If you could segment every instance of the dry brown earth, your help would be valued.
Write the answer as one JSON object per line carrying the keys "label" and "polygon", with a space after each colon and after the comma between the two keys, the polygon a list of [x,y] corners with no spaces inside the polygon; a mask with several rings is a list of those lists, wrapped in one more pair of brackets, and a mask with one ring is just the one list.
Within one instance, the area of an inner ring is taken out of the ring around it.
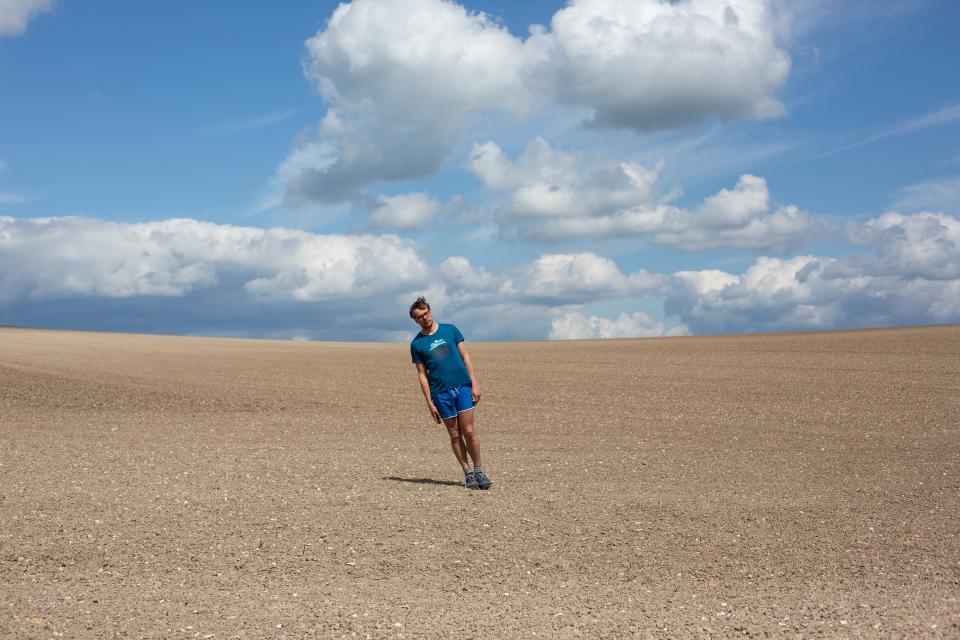
{"label": "dry brown earth", "polygon": [[477,420],[494,490],[467,492],[441,430],[428,419],[405,345],[323,344],[0,329],[0,638],[405,638],[960,637],[960,326],[755,336],[471,345],[484,392]]}

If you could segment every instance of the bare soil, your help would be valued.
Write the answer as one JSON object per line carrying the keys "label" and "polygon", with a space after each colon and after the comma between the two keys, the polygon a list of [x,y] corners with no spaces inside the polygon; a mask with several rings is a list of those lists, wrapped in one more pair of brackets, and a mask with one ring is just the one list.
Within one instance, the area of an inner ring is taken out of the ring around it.
{"label": "bare soil", "polygon": [[0,329],[0,638],[411,638],[960,637],[960,326],[846,332],[604,341],[471,344],[484,396],[476,414],[486,465],[496,485],[489,491],[466,491],[443,429],[432,423],[420,395],[407,345],[328,344]]}

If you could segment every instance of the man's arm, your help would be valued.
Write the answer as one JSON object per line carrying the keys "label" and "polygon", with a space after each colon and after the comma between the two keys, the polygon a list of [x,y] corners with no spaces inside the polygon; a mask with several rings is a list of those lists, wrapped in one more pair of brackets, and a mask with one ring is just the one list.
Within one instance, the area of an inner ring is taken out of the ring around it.
{"label": "man's arm", "polygon": [[461,355],[471,380],[472,390],[472,397],[474,404],[478,404],[481,396],[479,383],[477,379],[472,361],[467,349],[464,340],[456,344]]}
{"label": "man's arm", "polygon": [[419,383],[432,417],[437,423],[441,423],[439,411],[433,403],[431,398],[430,389],[425,366],[422,362],[415,364],[418,374]]}

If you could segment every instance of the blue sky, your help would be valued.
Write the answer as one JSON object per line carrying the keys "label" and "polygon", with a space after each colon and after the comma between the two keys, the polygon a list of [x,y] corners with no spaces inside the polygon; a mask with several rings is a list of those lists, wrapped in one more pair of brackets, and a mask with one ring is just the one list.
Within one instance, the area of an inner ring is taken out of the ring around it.
{"label": "blue sky", "polygon": [[416,329],[405,315],[411,298],[427,293],[441,320],[453,321],[476,339],[585,338],[884,326],[960,322],[960,90],[954,79],[960,9],[953,1],[691,0],[680,2],[592,0],[525,3],[367,0],[344,3],[152,3],[3,0],[0,11],[0,324],[192,334],[351,340],[404,340]]}

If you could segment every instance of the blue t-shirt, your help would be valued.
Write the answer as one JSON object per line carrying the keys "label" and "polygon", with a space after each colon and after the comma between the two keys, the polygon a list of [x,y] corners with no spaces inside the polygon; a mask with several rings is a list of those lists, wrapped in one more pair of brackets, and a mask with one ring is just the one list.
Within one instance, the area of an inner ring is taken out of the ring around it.
{"label": "blue t-shirt", "polygon": [[465,339],[456,326],[451,324],[439,324],[436,332],[431,335],[417,334],[411,342],[411,357],[414,364],[424,363],[432,395],[472,382],[457,345]]}

